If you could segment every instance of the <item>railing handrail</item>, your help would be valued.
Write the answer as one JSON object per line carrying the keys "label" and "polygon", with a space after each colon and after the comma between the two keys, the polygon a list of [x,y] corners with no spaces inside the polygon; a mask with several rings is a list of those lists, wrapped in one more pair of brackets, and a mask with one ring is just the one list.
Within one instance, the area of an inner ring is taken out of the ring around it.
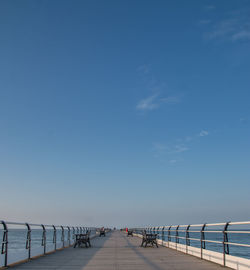
{"label": "railing handrail", "polygon": [[[222,244],[223,250],[223,260],[225,266],[226,260],[226,254],[229,254],[229,245],[236,246],[246,247],[250,247],[250,244],[242,243],[230,242],[228,239],[228,235],[231,233],[238,234],[236,233],[245,234],[250,234],[250,230],[242,229],[233,230],[233,229],[228,230],[228,226],[250,225],[250,221],[233,222],[229,221],[231,222],[210,223],[199,224],[179,225],[152,226],[136,228],[132,229],[140,232],[144,230],[148,231],[150,233],[153,231],[162,236],[162,240],[166,241],[169,248],[169,243],[176,243],[176,249],[180,239],[186,240],[185,244],[186,248],[190,245],[190,241],[200,241],[200,257],[203,258],[203,250],[206,249],[205,243],[209,243]],[[220,241],[209,239],[205,239],[205,233],[211,233],[222,234],[222,241]],[[190,237],[189,233],[199,233],[199,238],[194,237]],[[215,229],[209,230],[208,227],[215,227],[222,226],[222,228],[217,230]],[[184,236],[180,236],[179,233],[184,233]],[[164,239],[166,235],[166,240]]]}
{"label": "railing handrail", "polygon": [[[14,222],[10,221],[0,220],[0,226],[2,226],[3,234],[1,246],[1,254],[4,255],[4,267],[9,267],[8,258],[8,249],[9,251],[8,245],[9,243],[8,238],[9,230],[13,228],[8,228],[8,225],[19,226],[23,226],[27,232],[26,239],[26,248],[28,251],[28,255],[27,260],[31,259],[31,244],[32,246],[31,231],[34,230],[38,230],[31,227],[39,227],[42,232],[41,245],[43,248],[43,254],[38,254],[41,255],[46,254],[46,247],[47,243],[46,238],[46,232],[48,229],[53,231],[53,238],[52,242],[54,245],[54,251],[58,250],[57,243],[62,242],[62,248],[68,247],[72,245],[72,239],[74,242],[74,235],[77,233],[89,230],[96,233],[98,227],[76,226],[61,225],[43,224],[38,224],[23,222]],[[58,230],[61,234],[61,239],[58,241],[57,235]],[[67,230],[67,234],[65,233]],[[65,243],[67,243],[66,245],[65,247]],[[65,238],[66,235],[66,240]],[[1,269],[1,264],[0,267]]]}
{"label": "railing handrail", "polygon": [[[229,222],[213,223],[206,223],[206,226],[223,226],[227,224],[231,226],[232,225],[250,225],[250,221],[243,221],[241,222]],[[181,227],[185,227],[189,226],[194,227],[200,227],[204,225],[205,224],[189,224],[187,225],[171,225],[157,226],[151,226],[141,227],[144,228],[156,228],[156,227],[160,229],[164,228],[163,227],[167,228],[165,227],[169,227],[172,226],[170,227],[174,228],[178,226]]]}

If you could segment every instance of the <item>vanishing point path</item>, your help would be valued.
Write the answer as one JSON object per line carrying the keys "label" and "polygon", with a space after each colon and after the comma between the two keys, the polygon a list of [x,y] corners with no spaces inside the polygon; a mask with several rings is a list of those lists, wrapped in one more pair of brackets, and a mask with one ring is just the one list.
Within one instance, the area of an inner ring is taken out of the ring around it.
{"label": "vanishing point path", "polygon": [[123,233],[119,231],[115,231],[102,238],[98,237],[92,240],[92,248],[68,248],[49,255],[38,258],[26,263],[11,268],[9,269],[24,270],[57,270],[61,269],[74,270],[146,270],[163,270],[167,269],[172,270],[180,270],[184,269],[191,270],[205,270],[228,269],[210,262],[205,261],[195,257],[164,247],[154,248],[150,247],[144,248],[140,247],[141,240],[136,237],[128,237]]}

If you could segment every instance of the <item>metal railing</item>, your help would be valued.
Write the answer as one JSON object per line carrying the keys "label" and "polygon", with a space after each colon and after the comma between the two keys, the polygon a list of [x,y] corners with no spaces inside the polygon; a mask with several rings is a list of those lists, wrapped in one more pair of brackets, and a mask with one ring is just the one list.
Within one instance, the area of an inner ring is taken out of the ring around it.
{"label": "metal railing", "polygon": [[[29,260],[35,257],[48,254],[49,253],[72,246],[75,240],[75,234],[84,233],[90,230],[92,235],[95,235],[97,228],[93,227],[84,227],[80,226],[76,227],[71,226],[51,225],[39,224],[25,223],[11,222],[0,220],[0,231],[2,235],[1,252],[0,257],[0,269],[2,266],[7,267],[11,264],[20,262],[20,260],[9,263],[9,255],[10,249],[9,247],[11,243],[10,237],[10,232],[13,231],[18,232],[18,230],[26,234],[25,239],[24,248],[27,252],[27,257],[22,260]],[[36,238],[36,241],[40,241],[40,247],[42,248],[42,252],[33,256],[32,255],[32,232],[40,232],[41,238]],[[48,233],[50,233],[51,238],[48,242]],[[48,252],[48,246],[50,246],[50,250]],[[12,239],[12,242],[15,242],[15,239]],[[2,258],[3,262],[1,262]]]}
{"label": "metal railing", "polygon": [[[188,247],[191,246],[200,248],[200,258],[203,258],[203,254],[208,244],[218,245],[222,249],[223,257],[223,265],[226,265],[226,255],[229,255],[229,247],[239,247],[250,248],[250,221],[243,222],[233,222],[202,224],[177,225],[161,226],[156,227],[134,228],[132,229],[138,234],[142,234],[143,229],[148,233],[152,233],[157,234],[157,238],[167,243],[167,247],[169,247],[171,242],[176,244],[176,250],[179,243],[180,243],[186,246],[186,252],[187,254]],[[229,241],[229,235],[241,235],[241,239],[237,241],[237,237],[231,237],[236,239],[233,241]],[[250,258],[249,250],[246,254],[241,257]],[[217,235],[214,239],[210,239],[209,234]],[[246,227],[249,226],[248,228],[240,228],[241,226]],[[246,235],[243,239],[242,235]],[[214,250],[209,248],[208,248],[208,250]],[[216,249],[217,253],[219,248]]]}

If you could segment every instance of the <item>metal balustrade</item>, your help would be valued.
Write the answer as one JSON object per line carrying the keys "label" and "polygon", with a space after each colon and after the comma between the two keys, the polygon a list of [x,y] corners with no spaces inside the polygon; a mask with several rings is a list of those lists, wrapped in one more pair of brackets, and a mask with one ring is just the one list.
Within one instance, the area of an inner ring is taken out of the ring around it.
{"label": "metal balustrade", "polygon": [[[11,222],[0,220],[0,233],[2,230],[2,238],[0,260],[2,258],[4,262],[0,262],[0,269],[2,264],[2,266],[7,267],[14,263],[18,263],[19,261],[9,263],[10,241],[9,235],[11,230],[16,230],[21,229],[26,231],[26,235],[25,239],[24,248],[27,252],[27,257],[23,260],[29,260],[35,257],[43,255],[62,249],[69,247],[73,245],[75,240],[75,234],[84,233],[90,230],[92,236],[96,234],[98,228],[94,227],[79,227],[56,225],[35,224],[29,223],[25,223]],[[37,254],[34,256],[32,256],[32,232],[37,232],[40,230],[41,232],[41,239],[34,239],[40,241],[42,249],[42,253]],[[49,231],[52,237],[50,243],[53,247],[53,249],[47,250],[49,246],[48,239],[48,235]]]}
{"label": "metal balustrade", "polygon": [[[200,258],[204,258],[203,257],[204,250],[214,250],[206,246],[211,243],[221,247],[223,255],[223,265],[226,265],[226,255],[230,255],[230,248],[237,247],[243,247],[250,248],[250,221],[245,221],[243,222],[233,222],[202,224],[176,225],[160,226],[156,227],[134,228],[135,233],[141,235],[143,230],[146,230],[147,233],[153,233],[157,234],[158,241],[165,242],[167,247],[172,247],[174,242],[176,250],[179,243],[186,246],[186,253],[188,253],[188,247],[195,247],[200,249]],[[229,235],[238,235],[245,235],[244,240],[249,242],[247,243],[232,241],[229,240]],[[241,256],[246,258],[250,258],[250,252],[247,252],[248,256]],[[209,234],[214,236],[217,235],[214,239],[210,239]],[[242,229],[239,229],[240,226],[246,227]],[[221,240],[218,240],[218,234],[221,238]]]}

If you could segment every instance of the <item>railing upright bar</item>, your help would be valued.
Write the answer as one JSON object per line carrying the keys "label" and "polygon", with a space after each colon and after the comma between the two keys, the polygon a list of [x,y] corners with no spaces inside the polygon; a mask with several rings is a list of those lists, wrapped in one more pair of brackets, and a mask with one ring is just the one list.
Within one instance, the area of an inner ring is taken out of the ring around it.
{"label": "railing upright bar", "polygon": [[204,229],[205,231],[206,224],[203,224],[202,228],[201,229],[200,237],[201,251],[201,260],[203,257],[203,249],[205,249],[205,240],[204,242],[205,238],[205,234]]}
{"label": "railing upright bar", "polygon": [[62,231],[61,238],[62,244],[64,249],[65,246],[64,239],[64,228],[65,227],[61,226]]}
{"label": "railing upright bar", "polygon": [[179,224],[176,228],[176,233],[175,237],[176,243],[176,250],[179,242],[179,234],[178,230],[179,228]]}
{"label": "railing upright bar", "polygon": [[186,253],[188,253],[188,246],[190,246],[189,231],[190,225],[188,225],[186,229]]}
{"label": "railing upright bar", "polygon": [[72,235],[73,241],[74,243],[75,239],[75,227],[72,227],[73,233],[73,237]]}
{"label": "railing upright bar", "polygon": [[55,226],[53,225],[52,224],[53,230],[53,237],[54,249],[56,252],[57,246],[57,231]]}
{"label": "railing upright bar", "polygon": [[173,226],[169,226],[168,231],[168,248],[169,246],[169,245],[171,241],[171,227]]}
{"label": "railing upright bar", "polygon": [[228,236],[227,232],[228,228],[229,224],[230,226],[230,221],[229,223],[228,221],[224,227],[223,234],[223,265],[226,266],[226,254],[229,254]]}
{"label": "railing upright bar", "polygon": [[68,245],[70,246],[71,245],[70,236],[70,228],[71,227],[67,226],[68,230]]}
{"label": "railing upright bar", "polygon": [[1,254],[2,254],[6,255],[4,257],[4,266],[7,267],[8,265],[8,228],[7,224],[3,221],[1,221],[1,223],[3,226],[4,231],[3,232],[2,246],[1,250]]}
{"label": "railing upright bar", "polygon": [[165,235],[164,237],[165,230],[164,232],[165,228],[163,225],[162,232],[162,245],[165,239]]}
{"label": "railing upright bar", "polygon": [[29,224],[27,223],[25,223],[26,227],[27,227],[27,231],[26,244],[26,249],[28,249],[28,259],[32,258],[31,257],[31,229]]}
{"label": "railing upright bar", "polygon": [[44,256],[46,253],[46,229],[44,225],[42,223],[41,226],[43,231],[42,236],[42,245],[44,248]]}

